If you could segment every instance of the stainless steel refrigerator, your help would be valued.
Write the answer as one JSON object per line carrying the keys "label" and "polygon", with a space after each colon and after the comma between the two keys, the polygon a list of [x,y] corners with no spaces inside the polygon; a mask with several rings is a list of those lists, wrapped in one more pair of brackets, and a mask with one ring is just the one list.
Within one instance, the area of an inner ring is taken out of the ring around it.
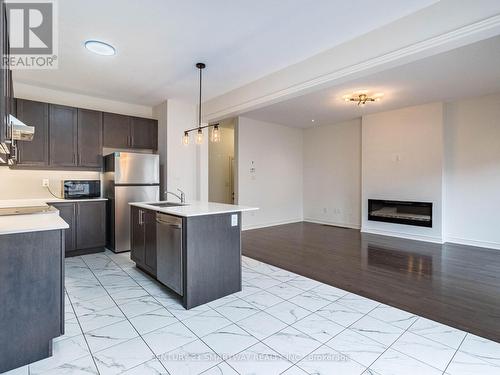
{"label": "stainless steel refrigerator", "polygon": [[160,178],[159,155],[127,152],[115,152],[104,157],[104,173],[103,178],[104,196],[108,198],[107,209],[107,247],[117,253],[131,250],[130,237],[130,202],[159,201],[159,184]]}

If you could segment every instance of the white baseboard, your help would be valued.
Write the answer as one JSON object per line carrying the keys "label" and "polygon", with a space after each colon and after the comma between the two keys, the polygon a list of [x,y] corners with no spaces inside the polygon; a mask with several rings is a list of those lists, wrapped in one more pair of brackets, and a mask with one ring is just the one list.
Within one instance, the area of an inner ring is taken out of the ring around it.
{"label": "white baseboard", "polygon": [[359,224],[343,223],[328,221],[315,219],[313,218],[304,218],[304,220],[302,221],[319,224],[328,225],[346,228],[355,229],[359,230],[362,226]]}
{"label": "white baseboard", "polygon": [[479,247],[497,250],[500,250],[500,243],[496,242],[493,242],[477,240],[466,239],[450,236],[446,236],[446,242],[456,244]]}
{"label": "white baseboard", "polygon": [[392,231],[376,229],[368,228],[362,228],[361,231],[363,233],[382,235],[386,236],[402,238],[414,240],[442,244],[444,243],[442,238],[438,237],[429,236],[423,235],[419,235]]}
{"label": "white baseboard", "polygon": [[300,222],[304,221],[303,220],[302,218],[296,218],[298,219],[286,220],[287,221],[272,222],[259,224],[249,225],[243,225],[242,227],[242,231],[257,229],[275,226],[289,224]]}

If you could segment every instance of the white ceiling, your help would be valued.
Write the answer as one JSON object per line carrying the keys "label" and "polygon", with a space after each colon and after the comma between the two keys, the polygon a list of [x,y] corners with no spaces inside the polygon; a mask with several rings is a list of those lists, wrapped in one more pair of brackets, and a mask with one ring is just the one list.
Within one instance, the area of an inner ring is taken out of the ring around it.
{"label": "white ceiling", "polygon": [[[414,105],[438,101],[446,101],[500,92],[500,36],[498,36],[444,53],[437,55],[337,86],[315,92],[249,112],[241,115],[253,119],[304,128],[321,125],[327,125],[359,117],[365,114],[374,113]],[[342,101],[342,96],[365,89],[372,93],[384,93],[383,101],[368,103],[363,107],[359,107],[354,103]]]}
{"label": "white ceiling", "polygon": [[[198,61],[207,62],[204,99],[219,95],[391,22],[436,2],[438,0],[313,0],[101,0],[59,0],[59,70],[15,71],[14,81],[144,105],[154,105],[168,98],[196,101],[197,73],[193,65]],[[116,46],[117,56],[107,57],[94,55],[83,48],[84,41],[90,39],[102,40]]]}

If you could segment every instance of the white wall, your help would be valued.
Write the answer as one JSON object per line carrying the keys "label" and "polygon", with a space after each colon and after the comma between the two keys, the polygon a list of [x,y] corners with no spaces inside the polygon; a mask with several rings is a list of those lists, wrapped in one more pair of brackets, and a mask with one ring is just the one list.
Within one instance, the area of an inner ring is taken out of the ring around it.
{"label": "white wall", "polygon": [[232,204],[233,182],[234,175],[231,172],[231,160],[234,160],[234,120],[227,124],[222,123],[219,129],[221,136],[221,141],[216,143],[212,142],[209,143],[209,201],[214,202],[227,203]]}
{"label": "white wall", "polygon": [[82,108],[109,112],[148,118],[152,118],[152,107],[123,102],[101,98],[64,91],[29,85],[24,83],[14,82],[14,92],[16,98],[21,98],[30,100],[39,101]]}
{"label": "white wall", "polygon": [[6,166],[0,167],[0,199],[14,199],[37,198],[53,198],[46,188],[42,187],[42,179],[48,178],[52,192],[60,197],[62,193],[61,189],[62,180],[71,179],[100,179],[100,172],[76,171],[61,171],[39,170],[13,170]]}
{"label": "white wall", "polygon": [[[238,196],[238,204],[259,207],[258,211],[243,214],[243,225],[245,229],[291,222],[301,221],[303,213],[303,193],[302,186],[303,176],[302,129],[292,128],[280,125],[239,117],[237,128],[237,134]],[[251,172],[251,168],[255,168],[255,172]]]}
{"label": "white wall", "polygon": [[[442,242],[443,178],[443,106],[440,102],[364,116],[362,122],[362,231],[367,232],[386,234],[438,242]],[[378,222],[367,220],[367,199],[380,199],[433,202],[433,228],[428,228]]]}
{"label": "white wall", "polygon": [[361,223],[361,118],[332,125],[304,129],[303,151],[304,149],[304,220],[360,229]]}
{"label": "white wall", "polygon": [[447,241],[496,248],[500,250],[500,94],[454,102],[446,105],[445,120],[445,163],[446,167],[445,180],[445,236]]}
{"label": "white wall", "polygon": [[[189,145],[183,145],[182,140],[184,130],[195,127],[198,123],[196,106],[188,103],[176,100],[168,100],[167,105],[167,172],[167,190],[178,193],[177,189],[180,188],[185,192],[187,201],[199,200],[208,201],[208,133],[205,128],[204,133],[205,137],[202,145],[197,145],[193,142],[195,133],[191,133],[191,141]],[[176,199],[169,195],[168,199]]]}

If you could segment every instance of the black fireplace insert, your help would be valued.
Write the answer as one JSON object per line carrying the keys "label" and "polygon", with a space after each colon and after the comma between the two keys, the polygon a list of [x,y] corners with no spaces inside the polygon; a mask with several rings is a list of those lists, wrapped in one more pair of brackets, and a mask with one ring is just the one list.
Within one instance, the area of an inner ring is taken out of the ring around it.
{"label": "black fireplace insert", "polygon": [[387,200],[380,200],[368,199],[368,220],[385,222],[417,226],[426,227],[432,227],[432,203],[424,202],[397,201]]}

